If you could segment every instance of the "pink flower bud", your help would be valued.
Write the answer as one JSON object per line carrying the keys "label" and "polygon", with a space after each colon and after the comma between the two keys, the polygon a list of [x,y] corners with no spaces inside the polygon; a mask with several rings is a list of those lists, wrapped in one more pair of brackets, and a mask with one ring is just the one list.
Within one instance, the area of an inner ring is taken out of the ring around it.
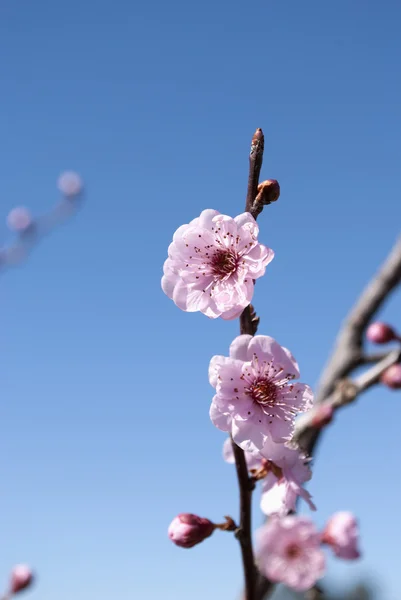
{"label": "pink flower bud", "polygon": [[392,389],[401,389],[401,364],[394,364],[387,369],[381,376],[381,382],[388,387]]}
{"label": "pink flower bud", "polygon": [[369,341],[378,344],[384,344],[389,342],[393,340],[397,337],[395,331],[388,324],[380,322],[373,322],[368,328],[366,332],[366,336]]}
{"label": "pink flower bud", "polygon": [[20,232],[24,231],[29,228],[32,223],[32,218],[30,212],[26,208],[22,207],[16,207],[10,211],[7,217],[7,224],[10,230]]}
{"label": "pink flower bud", "polygon": [[32,584],[33,578],[33,574],[30,568],[26,565],[16,565],[13,569],[11,573],[10,590],[13,595],[27,588]]}
{"label": "pink flower bud", "polygon": [[77,173],[70,171],[62,173],[58,180],[58,188],[65,196],[70,197],[78,195],[82,190],[83,185],[80,177]]}
{"label": "pink flower bud", "polygon": [[186,548],[190,548],[201,542],[212,534],[216,526],[209,520],[192,514],[183,513],[175,517],[168,529],[168,537],[178,546]]}
{"label": "pink flower bud", "polygon": [[344,511],[335,513],[328,521],[322,535],[322,542],[331,546],[336,556],[344,559],[353,560],[360,557],[360,553],[358,549],[359,533],[357,521],[354,515],[349,512]]}
{"label": "pink flower bud", "polygon": [[318,429],[322,428],[331,422],[333,418],[334,413],[334,409],[331,404],[323,404],[318,406],[316,410],[315,414],[312,419],[312,426]]}

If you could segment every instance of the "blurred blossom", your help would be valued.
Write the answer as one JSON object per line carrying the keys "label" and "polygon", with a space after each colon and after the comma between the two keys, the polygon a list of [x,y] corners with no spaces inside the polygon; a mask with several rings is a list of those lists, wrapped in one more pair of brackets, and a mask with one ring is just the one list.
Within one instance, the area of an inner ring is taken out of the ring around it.
{"label": "blurred blossom", "polygon": [[62,173],[58,180],[58,188],[64,195],[69,197],[77,195],[82,191],[83,185],[82,181],[80,177],[76,172],[71,171],[67,171]]}
{"label": "blurred blossom", "polygon": [[21,564],[14,567],[11,573],[10,590],[13,594],[17,593],[25,589],[31,585],[33,580],[33,575],[32,571],[29,566]]}
{"label": "blurred blossom", "polygon": [[30,227],[33,221],[29,210],[24,207],[16,207],[10,211],[7,217],[7,225],[10,230],[20,232],[24,231]]}

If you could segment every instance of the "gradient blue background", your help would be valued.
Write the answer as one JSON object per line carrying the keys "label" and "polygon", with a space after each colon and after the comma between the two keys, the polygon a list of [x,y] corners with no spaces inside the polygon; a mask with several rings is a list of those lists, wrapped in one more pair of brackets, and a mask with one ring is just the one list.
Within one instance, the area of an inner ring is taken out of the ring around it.
{"label": "gradient blue background", "polygon": [[[225,514],[238,515],[234,469],[220,460],[224,435],[210,424],[208,413],[212,391],[206,378],[210,355],[224,353],[238,330],[237,322],[210,321],[202,315],[181,313],[160,290],[161,269],[173,231],[209,206],[231,215],[242,212],[246,188],[249,144],[254,128],[261,126],[267,135],[263,176],[279,179],[282,198],[260,216],[261,238],[277,254],[253,299],[261,319],[261,331],[289,347],[300,363],[303,381],[315,384],[343,316],[391,247],[400,229],[400,163],[401,117],[400,40],[401,4],[397,1],[235,1],[173,2],[2,0],[0,7],[0,198],[2,215],[21,203],[40,215],[58,198],[54,182],[63,169],[79,170],[88,185],[87,203],[77,217],[42,243],[23,267],[8,272],[2,279],[1,308],[0,566],[4,584],[10,567],[21,560],[32,564],[40,575],[32,600],[75,600],[119,598],[193,600],[236,598],[242,579],[238,546],[224,533],[189,552],[176,548],[167,540],[166,527],[177,512],[190,511],[218,520]],[[310,488],[319,510],[315,517],[319,525],[336,509],[352,509],[360,517],[364,558],[358,563],[330,562],[331,577],[346,582],[364,575],[377,575],[382,587],[381,600],[398,600],[400,576],[400,395],[377,388],[339,415],[320,447]],[[394,295],[382,315],[400,325],[401,295]],[[3,242],[10,238],[5,226],[0,230]]]}

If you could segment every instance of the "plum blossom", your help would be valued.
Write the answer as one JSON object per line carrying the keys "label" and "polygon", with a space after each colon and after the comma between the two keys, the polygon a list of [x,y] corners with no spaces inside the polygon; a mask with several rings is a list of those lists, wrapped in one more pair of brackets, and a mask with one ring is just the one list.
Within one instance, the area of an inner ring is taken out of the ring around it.
{"label": "plum blossom", "polygon": [[351,512],[346,511],[342,511],[334,514],[329,520],[322,535],[322,541],[331,546],[336,556],[344,559],[353,560],[360,557],[360,553],[358,549],[359,533],[357,521],[355,517]]}
{"label": "plum blossom", "polygon": [[10,211],[7,217],[7,224],[10,230],[18,232],[22,232],[27,230],[32,224],[33,220],[31,214],[27,208],[23,207],[16,207]]}
{"label": "plum blossom", "polygon": [[193,514],[183,513],[173,519],[168,529],[168,535],[171,541],[178,546],[186,548],[190,548],[201,542],[212,534],[216,526],[209,520]]}
{"label": "plum blossom", "polygon": [[189,223],[178,228],[168,249],[168,257],[164,264],[164,274],[161,282],[163,291],[180,309],[190,312],[199,311],[211,318],[236,319],[252,299],[254,288],[254,281],[264,275],[266,267],[274,257],[274,252],[258,242],[259,229],[254,218],[248,213],[244,213],[234,218],[221,214],[217,210],[207,209]]}
{"label": "plum blossom", "polygon": [[81,178],[76,172],[70,171],[66,171],[59,176],[58,183],[58,188],[64,195],[68,197],[72,197],[78,195],[82,191],[83,185]]}
{"label": "plum blossom", "polygon": [[298,497],[303,498],[307,503],[312,511],[317,509],[312,501],[310,493],[302,487],[302,484],[310,480],[312,475],[306,455],[298,449],[288,447],[284,444],[275,443],[267,439],[260,453],[261,456],[266,459],[270,467],[266,476],[262,481],[262,486],[261,509],[266,515],[276,514],[283,515],[296,508],[296,502]]}
{"label": "plum blossom", "polygon": [[306,517],[292,515],[281,518],[273,517],[258,531],[259,549],[257,556],[259,568],[263,574],[273,582],[280,582],[297,591],[305,591],[309,589],[325,574],[325,557],[321,547],[320,535],[312,521]]}
{"label": "plum blossom", "polygon": [[290,440],[294,429],[294,420],[297,413],[309,410],[313,403],[313,394],[309,386],[301,383],[293,383],[294,379],[300,377],[298,365],[289,350],[281,346],[270,336],[262,336],[240,335],[231,343],[229,357],[213,356],[209,366],[209,381],[216,390],[216,394],[213,398],[210,410],[210,417],[215,426],[224,431],[230,432],[235,442],[243,449],[252,452],[261,450],[268,438],[280,443]]}
{"label": "plum blossom", "polygon": [[[245,452],[245,458],[247,465],[249,471],[256,470],[260,469],[264,463],[263,457],[258,453],[251,454],[250,452]],[[226,462],[231,464],[235,463],[234,453],[233,451],[231,439],[227,438],[224,443],[223,448],[223,457]]]}
{"label": "plum blossom", "polygon": [[[261,480],[262,484],[261,509],[266,515],[276,514],[282,516],[295,509],[298,496],[303,498],[312,510],[317,510],[311,499],[311,495],[301,485],[311,479],[311,471],[308,465],[309,461],[304,454],[297,449],[290,448],[283,444],[267,440],[262,450],[258,453],[245,452],[245,457],[249,470],[260,471],[264,476]],[[235,463],[230,437],[225,442],[223,448],[223,456],[227,463]]]}

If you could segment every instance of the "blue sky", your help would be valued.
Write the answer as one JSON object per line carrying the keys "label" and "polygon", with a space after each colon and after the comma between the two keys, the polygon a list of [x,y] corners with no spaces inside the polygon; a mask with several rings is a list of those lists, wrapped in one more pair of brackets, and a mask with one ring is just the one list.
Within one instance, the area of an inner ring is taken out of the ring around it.
{"label": "blue sky", "polygon": [[[14,562],[30,562],[40,575],[32,600],[73,600],[117,598],[175,599],[235,598],[241,585],[239,550],[229,534],[221,534],[189,552],[176,548],[167,540],[166,527],[177,512],[190,511],[218,520],[225,514],[238,515],[234,470],[220,459],[224,436],[210,424],[208,413],[212,392],[206,376],[210,356],[225,353],[239,325],[182,313],[160,291],[161,268],[174,230],[209,207],[234,216],[244,209],[250,137],[257,126],[267,135],[263,176],[278,178],[282,191],[281,200],[262,214],[260,239],[277,252],[265,278],[258,283],[254,302],[261,319],[261,331],[289,347],[300,363],[303,381],[315,385],[340,322],[361,289],[388,252],[400,230],[401,81],[399,75],[401,5],[395,0],[379,3],[368,0],[217,2],[98,0],[59,2],[2,0],[0,7],[1,160],[0,165],[0,203],[2,215],[21,203],[40,215],[57,199],[55,181],[63,169],[79,170],[87,184],[87,202],[78,216],[43,242],[24,266],[9,272],[2,278],[2,371],[0,460],[0,564],[4,579]],[[382,586],[382,600],[398,599],[401,484],[399,474],[399,394],[376,388],[338,416],[318,452],[314,477],[309,488],[319,509],[315,520],[321,525],[334,510],[350,509],[360,517],[364,558],[359,564],[330,563],[330,575],[345,582],[365,573],[376,575]],[[382,315],[400,326],[400,293],[386,307]],[[4,243],[10,238],[4,225],[0,232]]]}

